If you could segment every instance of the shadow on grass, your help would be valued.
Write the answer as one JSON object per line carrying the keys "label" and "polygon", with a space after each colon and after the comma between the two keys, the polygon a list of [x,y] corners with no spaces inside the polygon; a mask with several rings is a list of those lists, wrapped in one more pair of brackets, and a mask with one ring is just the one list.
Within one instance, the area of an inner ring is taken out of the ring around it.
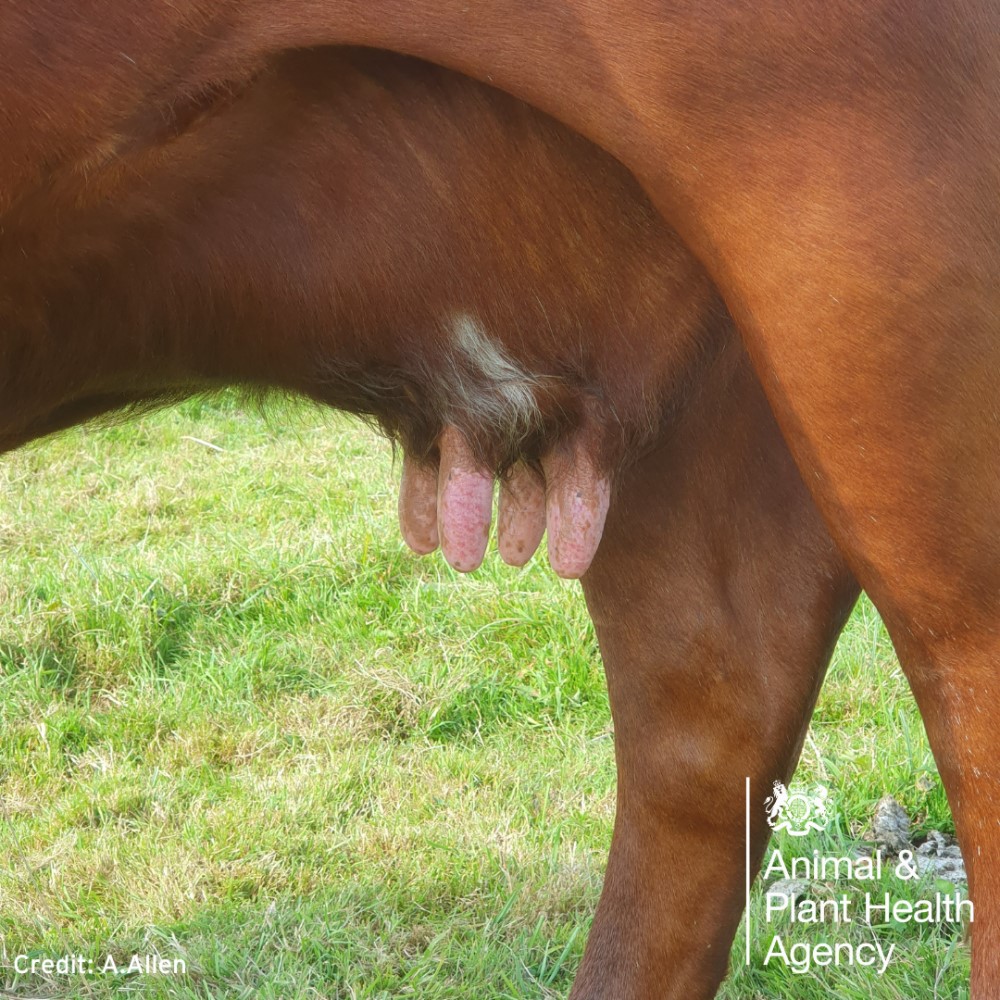
{"label": "shadow on grass", "polygon": [[[529,998],[565,996],[579,962],[590,921],[586,914],[549,915],[532,921],[510,920],[510,909],[521,889],[508,887],[498,872],[498,884],[487,891],[509,900],[501,915],[484,912],[475,895],[443,912],[441,898],[430,890],[403,898],[386,884],[354,882],[346,890],[318,892],[305,899],[288,896],[248,901],[245,893],[230,893],[230,904],[201,909],[172,924],[121,931],[109,940],[94,942],[50,933],[41,946],[25,945],[6,936],[8,966],[19,953],[43,959],[82,954],[87,964],[85,974],[14,976],[10,968],[0,968],[2,996],[60,1000],[138,996],[152,1000],[241,997],[359,1000],[406,996],[437,1000],[461,997]],[[163,961],[164,972],[148,972],[148,958]]]}

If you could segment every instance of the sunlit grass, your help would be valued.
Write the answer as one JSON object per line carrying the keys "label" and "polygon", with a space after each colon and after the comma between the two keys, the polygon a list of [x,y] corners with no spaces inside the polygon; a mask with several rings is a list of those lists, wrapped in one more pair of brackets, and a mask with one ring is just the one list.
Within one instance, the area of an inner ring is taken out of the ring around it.
{"label": "sunlit grass", "polygon": [[[5,457],[0,467],[0,935],[7,966],[0,975],[7,996],[57,997],[506,998],[566,996],[598,898],[613,817],[615,791],[610,718],[594,637],[577,586],[557,581],[537,563],[520,573],[502,567],[494,554],[480,573],[462,579],[436,557],[420,561],[405,552],[395,526],[395,476],[389,447],[359,426],[310,408],[282,407],[266,418],[223,395],[107,429],[79,429]],[[949,828],[950,818],[915,708],[874,611],[862,604],[842,643],[803,755],[803,775],[828,785],[842,813],[836,836],[852,837],[883,793],[897,794],[922,828]],[[903,941],[909,952],[879,984],[854,978],[794,982],[772,970],[739,970],[739,947],[726,997],[958,997],[966,947],[940,935]],[[185,959],[187,975],[15,976],[9,964],[17,954],[58,956],[79,952],[96,961],[156,953]]]}

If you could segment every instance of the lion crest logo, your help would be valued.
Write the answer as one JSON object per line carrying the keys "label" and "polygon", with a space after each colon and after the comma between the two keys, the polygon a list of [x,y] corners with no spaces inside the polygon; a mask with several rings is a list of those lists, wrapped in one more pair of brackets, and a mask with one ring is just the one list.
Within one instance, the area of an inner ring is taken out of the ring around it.
{"label": "lion crest logo", "polygon": [[781,781],[774,781],[772,794],[766,798],[767,822],[774,832],[783,831],[794,837],[803,837],[811,832],[825,830],[830,818],[825,805],[829,794],[825,786],[817,785],[809,792],[795,789],[789,790]]}

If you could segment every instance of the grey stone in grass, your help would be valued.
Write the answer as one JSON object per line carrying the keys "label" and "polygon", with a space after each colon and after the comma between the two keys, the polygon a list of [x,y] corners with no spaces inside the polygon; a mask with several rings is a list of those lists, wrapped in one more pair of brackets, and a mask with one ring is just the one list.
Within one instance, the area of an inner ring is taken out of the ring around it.
{"label": "grey stone in grass", "polygon": [[910,848],[910,822],[906,811],[892,795],[885,795],[877,804],[874,811],[870,839],[890,853],[897,854],[902,850]]}
{"label": "grey stone in grass", "polygon": [[809,881],[798,879],[778,879],[767,888],[767,894],[779,894],[788,898],[790,905],[809,895],[811,885]]}
{"label": "grey stone in grass", "polygon": [[926,840],[915,851],[915,862],[919,874],[929,874],[953,883],[967,882],[967,875],[959,847],[955,839],[935,830],[928,832]]}

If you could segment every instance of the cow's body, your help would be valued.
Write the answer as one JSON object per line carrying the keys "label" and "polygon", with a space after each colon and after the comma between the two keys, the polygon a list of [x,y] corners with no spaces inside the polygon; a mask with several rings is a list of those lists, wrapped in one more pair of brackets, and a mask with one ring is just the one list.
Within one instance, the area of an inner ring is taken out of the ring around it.
{"label": "cow's body", "polygon": [[[627,226],[642,232],[648,211],[628,181],[598,157],[573,182],[599,193],[582,203],[629,264],[582,271],[580,246],[564,248],[568,274],[546,286],[559,316],[501,296],[474,317],[521,374],[542,376],[537,412],[508,406],[496,427],[484,408],[423,406],[442,392],[428,377],[463,340],[455,287],[425,295],[411,245],[381,247],[398,297],[388,304],[329,293],[332,260],[301,236],[324,230],[323,211],[359,205],[378,223],[380,204],[338,197],[336,159],[305,139],[308,215],[264,218],[265,244],[251,219],[214,220],[198,232],[222,239],[218,252],[189,262],[164,226],[222,208],[230,179],[217,161],[241,163],[240,151],[198,147],[217,121],[238,122],[282,52],[320,44],[367,44],[414,54],[489,81],[549,112],[620,159],[705,265],[733,315],[797,465],[842,553],[883,614],[921,704],[969,863],[977,916],[973,944],[974,997],[994,996],[1000,977],[1000,728],[995,724],[1000,590],[1000,181],[1000,7],[982,0],[904,6],[892,3],[542,2],[244,0],[147,4],[140,15],[120,0],[81,5],[39,0],[0,13],[0,116],[7,145],[0,157],[0,306],[5,312],[3,426],[8,445],[138,394],[257,374],[354,408],[378,409],[423,465],[404,511],[404,526],[422,548],[437,540],[426,505],[436,486],[426,464],[442,451],[470,503],[482,502],[481,471],[525,457],[543,470],[570,540],[579,539],[625,456],[646,455],[621,476],[604,543],[584,583],[605,652],[616,722],[621,793],[608,881],[575,996],[710,996],[737,912],[742,787],[731,772],[735,751],[760,793],[791,765],[825,657],[855,587],[815,516],[745,366],[706,365],[696,343],[719,325],[705,281],[684,255],[645,263],[614,238],[617,209],[630,205]],[[162,179],[148,201],[153,237],[165,240],[148,260],[120,249],[151,238],[140,221],[126,242],[78,248],[88,266],[64,269],[78,221],[149,175]],[[166,259],[193,283],[193,298],[175,297],[167,267],[156,297],[93,302],[87,285],[142,289]],[[453,563],[475,564],[475,522],[452,518],[445,474],[442,540]],[[448,228],[445,196],[442,239],[470,255],[451,280],[470,290],[502,255],[503,238],[481,260]],[[148,335],[106,343],[111,374],[87,352],[107,325],[102,309],[120,312]],[[379,307],[424,329],[415,382]],[[53,296],[34,286],[40,277],[67,281],[61,339],[44,340]],[[389,381],[362,381],[353,397],[343,368],[298,370],[304,358],[350,362]],[[672,884],[662,858],[680,848],[699,858],[684,886]],[[559,249],[558,202],[536,194],[546,211],[540,246]],[[589,544],[560,550],[558,565],[571,576],[589,562]],[[338,326],[371,323],[366,339],[316,342]],[[466,379],[468,401],[491,397],[503,380]],[[538,520],[514,509],[512,541],[532,537]],[[202,335],[216,328],[257,337],[228,347]],[[280,325],[267,309],[301,308],[303,323]],[[701,386],[671,422],[678,384]],[[655,595],[669,587],[677,613],[666,623]],[[615,295],[662,321],[614,311]],[[713,804],[709,815],[690,811],[692,787]],[[237,130],[248,154],[258,155],[257,136]],[[204,199],[185,201],[199,169]],[[212,280],[232,313],[217,315]],[[34,272],[16,259],[20,251],[44,263]],[[571,511],[575,469],[584,507]],[[225,371],[223,357],[256,369]],[[555,142],[581,161],[565,133]],[[508,213],[485,199],[476,211]],[[210,320],[200,327],[177,303]]]}

